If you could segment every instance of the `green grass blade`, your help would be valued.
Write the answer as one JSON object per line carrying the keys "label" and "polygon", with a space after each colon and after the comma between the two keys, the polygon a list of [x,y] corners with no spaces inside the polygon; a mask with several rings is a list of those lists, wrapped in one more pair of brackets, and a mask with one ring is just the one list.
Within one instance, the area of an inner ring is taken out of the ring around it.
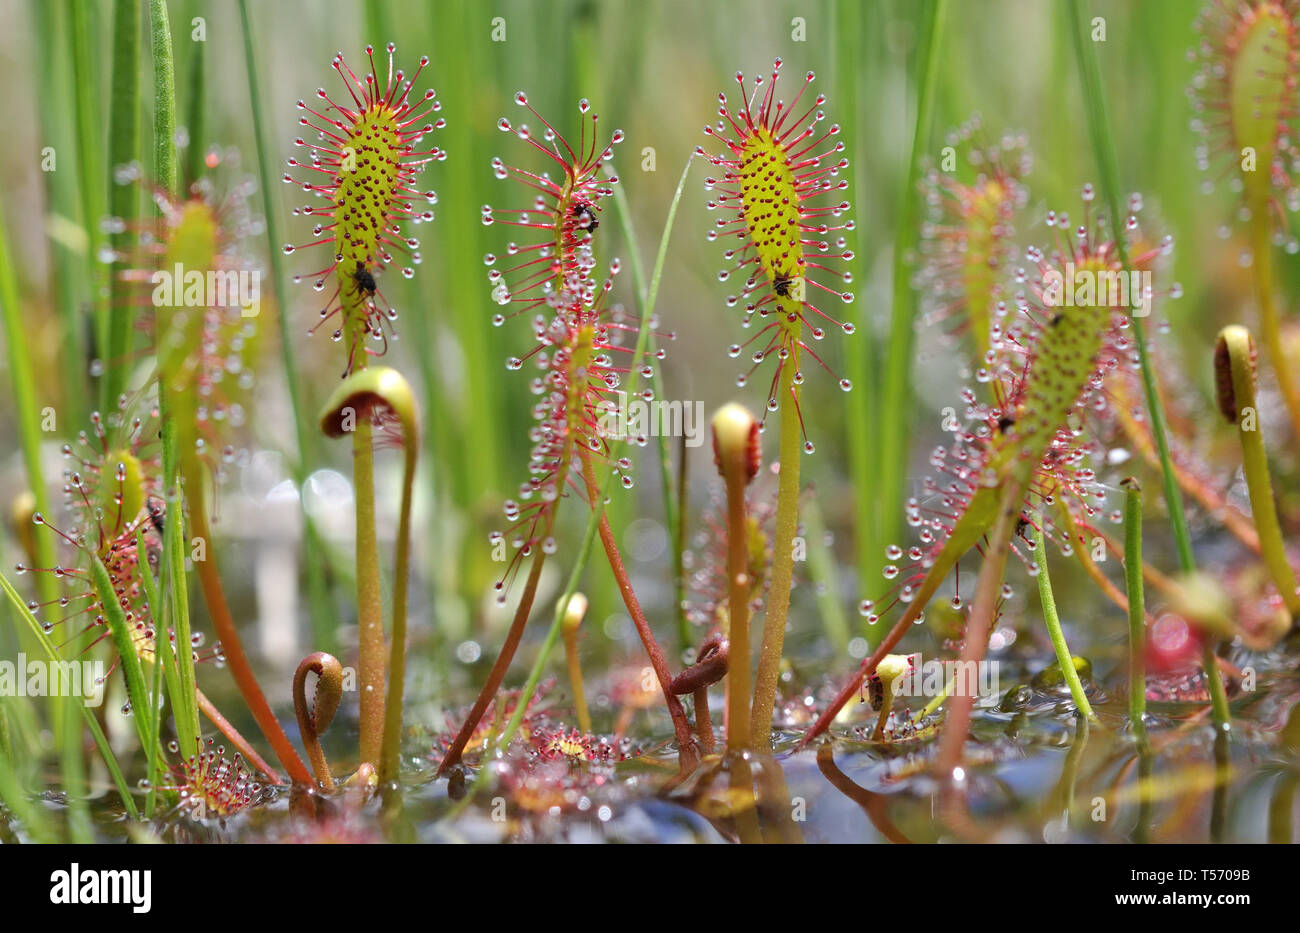
{"label": "green grass blade", "polygon": [[[272,283],[275,295],[276,321],[280,351],[294,424],[297,452],[291,463],[297,489],[303,490],[307,475],[306,464],[313,462],[316,449],[316,434],[311,414],[304,411],[300,381],[288,315],[289,302],[286,290],[276,207],[271,195],[273,175],[252,35],[252,26],[247,0],[240,0],[239,8],[249,94],[250,120],[257,153],[258,177],[263,196]],[[330,555],[318,536],[312,518],[303,510],[307,578],[314,640],[320,650],[336,650],[335,626],[331,622],[335,615],[328,596],[324,569]]]}
{"label": "green grass blade", "polygon": [[[44,240],[49,246],[51,276],[49,284],[50,300],[57,311],[60,324],[57,347],[60,360],[77,362],[64,371],[65,390],[60,405],[60,414],[79,424],[85,421],[87,392],[85,361],[86,355],[80,305],[86,292],[75,242],[61,236],[48,235]],[[61,6],[34,1],[31,5],[39,44],[39,67],[44,71],[37,83],[37,112],[40,124],[42,159],[47,146],[56,154],[74,150],[74,145],[68,121],[62,118],[65,102],[69,94],[68,81],[70,72],[66,60],[66,47],[58,40],[65,28]],[[43,172],[47,214],[54,218],[74,217],[76,211],[75,172],[55,171]]]}
{"label": "green grass blade", "polygon": [[[162,418],[163,466],[164,487],[167,491],[167,522],[164,535],[163,611],[155,617],[163,621],[156,631],[157,666],[169,674],[174,663],[177,676],[169,679],[175,721],[185,757],[197,754],[199,729],[189,616],[188,593],[184,562],[183,508],[180,493],[180,468],[176,445],[176,425],[160,394],[159,409]],[[154,73],[154,119],[156,176],[159,187],[175,197],[179,183],[175,136],[176,131],[174,63],[166,0],[150,0],[150,20]],[[153,707],[149,711],[152,735],[159,735],[156,690]],[[157,741],[145,746],[149,753],[151,780],[155,773]],[[175,631],[177,650],[174,660],[170,642],[171,629]]]}
{"label": "green grass blade", "polygon": [[[1083,16],[1077,0],[1069,0],[1074,41],[1088,116],[1088,127],[1100,177],[1100,187],[1112,219],[1112,225],[1118,227],[1126,215],[1121,209],[1115,144],[1112,136],[1096,53],[1083,22]],[[1164,496],[1169,511],[1181,569],[1185,572],[1195,571],[1195,562],[1181,494],[1174,472],[1168,444],[1165,415],[1150,362],[1143,319],[1135,316],[1131,318],[1133,339],[1138,351],[1141,375],[1150,419],[1150,432],[1157,446],[1161,463]],[[1127,246],[1122,237],[1116,237],[1120,261],[1126,269],[1129,265]]]}
{"label": "green grass blade", "polygon": [[1068,687],[1077,709],[1089,720],[1095,720],[1095,715],[1084,690],[1061,626],[1048,566],[1047,544],[1042,527],[1045,522],[1044,516],[1040,514],[1037,523],[1032,526],[1034,544],[1036,549],[1035,561],[1038,567],[1037,584],[1043,615],[1062,675]]}
{"label": "green grass blade", "polygon": [[103,239],[99,224],[105,212],[103,150],[103,133],[100,117],[98,50],[92,39],[94,12],[90,4],[74,0],[69,0],[66,6],[69,20],[68,38],[74,88],[75,146],[81,221],[87,237],[85,273],[94,311],[93,323],[96,352],[101,355],[106,352],[109,326],[103,264],[99,261]]}
{"label": "green grass blade", "polygon": [[[174,628],[177,647],[175,662],[178,675],[178,693],[173,695],[174,713],[186,756],[197,753],[200,730],[194,665],[192,651],[188,587],[185,562],[184,510],[182,501],[175,423],[164,424],[162,435],[164,475],[167,479],[166,522],[164,528],[164,542],[163,601],[166,607],[165,616]],[[167,641],[168,634],[165,629],[157,634],[160,640]]]}
{"label": "green grass blade", "polygon": [[841,601],[838,570],[834,552],[826,543],[826,526],[817,497],[809,497],[801,509],[807,547],[807,566],[809,578],[814,588],[814,596],[823,627],[838,657],[846,657],[851,636],[848,618]]}
{"label": "green grass blade", "polygon": [[[78,704],[84,721],[91,732],[114,781],[125,808],[133,819],[139,820],[139,814],[114,753],[91,710],[83,704]],[[46,657],[51,661],[59,660],[58,650],[43,629],[40,622],[36,619],[5,574],[0,573],[0,588],[39,644]]]}
{"label": "green grass blade", "polygon": [[139,821],[141,817],[116,757],[102,729],[91,711],[83,706],[81,710],[83,719],[95,742],[125,809],[132,819]]}
{"label": "green grass blade", "polygon": [[[677,494],[677,484],[674,480],[671,454],[668,447],[668,438],[661,432],[656,432],[657,449],[664,514],[670,546],[673,571],[674,602],[680,647],[684,650],[691,646],[693,633],[685,612],[685,585],[683,567],[683,537]],[[648,288],[644,266],[626,192],[622,185],[613,185],[614,199],[621,233],[627,245],[638,314],[642,320],[648,316]],[[656,398],[665,399],[662,377],[662,367],[657,365],[653,368],[652,387]],[[652,332],[650,350],[655,350],[655,339]],[[684,461],[680,466],[683,471],[687,468]]]}
{"label": "green grass blade", "polygon": [[[37,513],[50,515],[48,490],[41,467],[41,433],[38,420],[44,407],[38,400],[32,367],[28,354],[28,335],[24,332],[17,281],[10,257],[3,209],[0,207],[0,313],[8,355],[10,375],[13,385],[13,398],[27,479],[35,500]],[[57,699],[51,704],[53,725],[59,738],[59,756],[63,786],[68,793],[70,833],[75,840],[89,839],[89,819],[84,798],[84,768],[81,754],[79,730],[74,729],[70,703],[63,699]],[[42,603],[51,608],[57,603],[58,582],[52,573],[37,574],[36,587]],[[40,534],[35,536],[37,559],[42,567],[49,568],[56,565],[53,535]]]}
{"label": "green grass blade", "polygon": [[148,749],[147,762],[148,787],[144,810],[145,820],[152,817],[157,796],[158,783],[162,760],[161,740],[163,687],[162,682],[163,666],[165,662],[160,653],[158,662],[153,665],[151,673],[150,696],[151,731],[160,737],[160,741],[152,744]]}
{"label": "green grass blade", "polygon": [[[486,302],[487,288],[483,279],[462,273],[467,269],[483,269],[483,226],[476,221],[459,225],[456,234],[446,240],[438,264],[447,285],[446,306],[461,309],[448,323],[467,362],[462,393],[469,402],[458,411],[449,411],[444,431],[451,436],[440,449],[460,451],[455,501],[471,506],[495,495],[501,487],[502,427],[508,424],[502,402],[500,367],[494,361],[491,316],[481,311]],[[477,215],[482,189],[475,179],[485,178],[485,164],[475,164],[475,132],[469,118],[449,119],[447,127],[439,133],[445,137],[448,157],[439,187],[440,218],[467,218]],[[429,4],[433,17],[443,25],[435,34],[434,58],[444,75],[465,76],[482,67],[474,57],[477,44],[464,39],[477,25],[477,13],[471,4],[445,4],[436,2]],[[522,16],[511,19],[511,29],[523,29]]]}
{"label": "green grass blade", "polygon": [[308,462],[312,459],[314,431],[309,416],[304,416],[301,403],[301,390],[291,331],[287,319],[289,303],[285,285],[278,216],[272,197],[274,176],[270,167],[270,146],[266,131],[256,58],[252,35],[252,27],[247,0],[239,1],[250,102],[250,116],[257,152],[259,180],[265,205],[265,221],[269,246],[268,250],[272,281],[276,299],[277,323],[282,360],[294,419],[299,461]]}
{"label": "green grass blade", "polygon": [[206,67],[206,41],[191,41],[189,45],[189,56],[187,81],[186,126],[188,145],[186,152],[184,181],[187,186],[194,183],[205,171],[205,140],[207,132]]}
{"label": "green grass blade", "polygon": [[[116,171],[138,159],[139,128],[141,104],[140,71],[140,41],[141,11],[140,0],[121,0],[114,6],[113,55],[108,174],[109,212],[117,223],[134,217],[138,200],[138,186],[116,183]],[[109,245],[115,256],[110,271],[107,345],[101,352],[103,356],[100,408],[106,412],[115,410],[116,400],[125,390],[129,373],[134,321],[129,286],[119,277],[120,265],[116,258],[128,247],[130,233],[120,227],[109,235]]]}
{"label": "green grass blade", "polygon": [[[21,783],[13,759],[0,742],[0,801],[30,836],[38,843],[49,843],[58,841],[42,809],[34,804]],[[0,696],[0,720],[4,717],[12,698]]]}
{"label": "green grass blade", "polygon": [[[7,348],[14,403],[27,479],[35,500],[37,513],[49,514],[48,491],[41,467],[41,433],[38,421],[43,406],[38,402],[32,366],[28,354],[28,335],[24,332],[17,281],[10,257],[3,209],[0,207],[0,316]],[[59,737],[61,777],[69,800],[69,830],[73,840],[87,840],[89,836],[89,820],[83,793],[84,775],[78,730],[73,730],[71,702],[59,697],[51,704],[53,725]],[[58,583],[52,573],[39,573],[36,585],[42,603],[52,607],[57,603]],[[37,558],[42,567],[54,567],[56,562],[52,535],[41,534],[35,537]],[[24,604],[21,609],[31,615]]]}
{"label": "green grass blade", "polygon": [[[868,539],[868,566],[879,560],[884,547],[900,538],[902,515],[903,472],[908,460],[908,439],[912,426],[913,396],[911,378],[916,300],[912,286],[912,259],[919,237],[917,188],[921,163],[933,121],[938,55],[946,8],[946,0],[933,0],[926,7],[917,60],[917,109],[911,153],[898,214],[897,237],[894,244],[891,325],[880,406],[880,430],[872,454],[879,459],[878,475],[872,488],[875,534]],[[874,572],[863,582],[869,596],[876,597],[885,584]],[[869,638],[881,635],[869,629]]]}
{"label": "green grass blade", "polygon": [[1141,743],[1146,743],[1145,711],[1146,703],[1145,642],[1145,600],[1143,575],[1142,518],[1142,495],[1140,487],[1135,479],[1130,478],[1121,483],[1125,490],[1124,526],[1125,534],[1125,551],[1124,555],[1127,598],[1129,606],[1129,715],[1131,727]]}
{"label": "green grass blade", "polygon": [[[1119,228],[1125,214],[1121,212],[1117,160],[1095,48],[1089,37],[1078,0],[1068,0],[1072,32],[1088,116],[1089,133],[1098,165],[1102,194],[1109,209],[1113,227]],[[1175,540],[1181,570],[1185,573],[1195,572],[1196,565],[1181,494],[1174,471],[1167,437],[1166,418],[1149,355],[1143,319],[1131,315],[1132,339],[1138,350],[1139,368],[1146,401],[1151,435],[1155,442],[1161,465],[1163,492]],[[1211,643],[1206,642],[1204,665],[1211,696],[1215,723],[1223,727],[1231,721],[1225,692]],[[1130,265],[1123,237],[1116,236],[1120,265],[1126,270]]]}
{"label": "green grass blade", "polygon": [[[152,669],[150,696],[153,734],[161,736],[163,676],[165,670],[170,676],[166,677],[168,693],[173,698],[172,709],[176,709],[175,698],[178,692],[175,685],[176,677],[172,669],[174,664],[169,637],[156,640],[156,659]],[[148,772],[149,786],[146,796],[144,812],[146,820],[152,816],[156,800],[161,763],[161,742],[156,742],[148,750]],[[160,601],[157,583],[149,566],[146,562],[139,568],[146,600],[152,618],[165,620],[164,610]],[[144,529],[138,528],[135,537],[137,553],[147,553]]]}
{"label": "green grass blade", "polygon": [[[860,294],[854,307],[856,335],[844,342],[845,372],[855,388],[845,397],[849,474],[857,491],[853,504],[853,525],[856,530],[856,567],[862,588],[880,569],[880,551],[874,533],[878,504],[866,491],[876,488],[874,477],[878,457],[873,455],[872,437],[876,436],[880,391],[877,368],[870,364],[874,334],[868,300]],[[860,88],[866,72],[862,65],[863,24],[864,8],[858,0],[836,0],[835,64],[838,78],[837,109],[848,115],[848,151],[856,156],[851,166],[850,191],[860,204],[867,195],[865,166],[868,161],[866,136],[860,129],[866,121],[860,119]],[[859,224],[854,259],[847,265],[858,283],[868,282],[869,255],[867,224]]]}
{"label": "green grass blade", "polygon": [[119,602],[108,572],[98,555],[93,555],[90,569],[92,584],[100,601],[119,656],[119,665],[126,679],[132,719],[143,750],[148,753],[154,740],[151,722],[149,698],[141,662],[134,643],[132,629]]}
{"label": "green grass blade", "polygon": [[367,32],[366,41],[377,49],[383,48],[390,41],[396,41],[392,34],[389,6],[382,0],[363,0],[364,12],[364,20]]}
{"label": "green grass blade", "polygon": [[[41,411],[50,403],[38,396],[32,364],[29,354],[30,334],[26,324],[17,280],[11,258],[3,205],[0,203],[0,320],[6,345],[13,394],[12,400],[27,481],[35,500],[36,511],[44,515],[51,515],[48,489],[42,468],[41,453],[42,432],[40,428]],[[56,561],[53,536],[46,534],[35,535],[38,562],[43,567],[53,567]],[[57,598],[57,582],[52,574],[40,574],[36,583],[42,602],[51,603]]]}
{"label": "green grass blade", "polygon": [[154,80],[154,158],[155,184],[170,195],[176,196],[178,188],[178,173],[175,142],[176,125],[175,78],[171,35],[166,0],[150,0],[149,14]]}

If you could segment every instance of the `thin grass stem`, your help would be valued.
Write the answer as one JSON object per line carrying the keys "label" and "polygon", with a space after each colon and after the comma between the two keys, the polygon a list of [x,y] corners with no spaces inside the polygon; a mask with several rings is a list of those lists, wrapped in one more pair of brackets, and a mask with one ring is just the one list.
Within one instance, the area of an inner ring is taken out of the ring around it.
{"label": "thin grass stem", "polygon": [[[1087,33],[1079,0],[1068,0],[1069,16],[1088,118],[1089,132],[1101,180],[1101,191],[1117,229],[1121,223],[1118,174],[1115,145],[1111,131],[1096,53]],[[1136,345],[1152,438],[1155,442],[1160,459],[1164,497],[1168,510],[1181,570],[1186,574],[1194,572],[1196,565],[1181,494],[1171,457],[1166,426],[1167,421],[1150,358],[1143,320],[1138,316],[1130,316],[1132,342]],[[1212,644],[1207,641],[1202,655],[1212,700],[1214,720],[1219,727],[1229,725],[1231,716]],[[1131,266],[1123,236],[1115,236],[1121,267],[1126,270]]]}
{"label": "thin grass stem", "polygon": [[[917,90],[916,119],[907,171],[901,191],[897,225],[899,233],[893,248],[892,294],[890,328],[879,407],[879,433],[870,446],[871,456],[878,461],[872,484],[866,488],[875,499],[873,505],[875,535],[867,540],[868,561],[878,560],[883,549],[898,538],[901,527],[903,480],[914,399],[910,381],[915,330],[916,299],[912,284],[912,263],[919,237],[917,185],[934,115],[940,49],[946,12],[946,0],[933,0],[925,5],[916,60]],[[872,573],[863,582],[874,599],[883,583]]]}
{"label": "thin grass stem", "polygon": [[139,189],[132,184],[119,184],[118,171],[136,161],[139,153],[139,130],[141,103],[140,52],[141,0],[123,0],[114,5],[112,77],[111,81],[108,186],[109,213],[120,227],[109,235],[109,245],[114,257],[109,274],[109,313],[107,317],[107,343],[103,350],[100,410],[114,411],[116,400],[125,390],[130,368],[130,351],[135,328],[135,316],[131,303],[130,285],[119,276],[121,260],[128,243],[125,221],[135,216]]}
{"label": "thin grass stem", "polygon": [[1041,514],[1038,521],[1033,527],[1033,538],[1036,550],[1037,584],[1043,615],[1062,675],[1069,689],[1076,708],[1089,720],[1096,719],[1083,687],[1070,650],[1064,636],[1058,613],[1048,565],[1047,544],[1043,529],[1045,519]]}
{"label": "thin grass stem", "polygon": [[1144,584],[1142,571],[1142,494],[1140,486],[1134,478],[1128,478],[1122,484],[1125,491],[1124,521],[1125,541],[1125,576],[1129,610],[1129,690],[1128,703],[1130,724],[1140,742],[1145,743],[1146,735],[1145,607]]}
{"label": "thin grass stem", "polygon": [[[132,819],[139,821],[139,813],[115,755],[91,709],[77,702],[83,720],[93,737],[118,791],[124,808]],[[61,659],[58,650],[7,577],[0,572],[0,588],[34,637],[48,660],[55,663]],[[70,806],[84,806],[84,801],[73,801],[70,793]],[[70,792],[81,784],[69,785]]]}
{"label": "thin grass stem", "polygon": [[[301,491],[306,484],[307,474],[306,464],[314,460],[315,436],[303,407],[299,375],[288,317],[289,307],[278,229],[278,216],[271,198],[273,175],[271,169],[270,153],[252,35],[252,26],[247,0],[239,0],[245,71],[248,83],[250,121],[257,153],[258,178],[265,202],[265,217],[272,284],[275,296],[275,323],[284,374],[294,426],[297,456],[290,459],[296,487]],[[314,521],[304,508],[302,512],[306,557],[305,561],[314,640],[322,650],[336,650],[333,620],[335,614],[328,595],[325,578],[325,565],[330,555],[318,536]]]}
{"label": "thin grass stem", "polygon": [[[684,489],[687,479],[686,441],[683,434],[676,484],[673,479],[672,459],[668,449],[668,440],[663,432],[656,432],[657,456],[666,529],[672,552],[674,602],[679,642],[683,651],[690,647],[693,636],[685,605],[685,577],[683,566],[685,548]],[[627,244],[634,289],[635,304],[639,317],[647,316],[648,284],[627,196],[622,185],[613,185],[612,190],[621,232]],[[652,377],[652,388],[656,398],[664,398],[661,366],[655,366]],[[652,332],[650,340],[652,354],[657,342]]]}

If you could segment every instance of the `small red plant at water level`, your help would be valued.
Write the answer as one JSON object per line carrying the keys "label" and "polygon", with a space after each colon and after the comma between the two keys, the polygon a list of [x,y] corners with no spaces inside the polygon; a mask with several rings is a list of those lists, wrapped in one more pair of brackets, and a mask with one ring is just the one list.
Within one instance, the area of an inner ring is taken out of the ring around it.
{"label": "small red plant at water level", "polygon": [[263,787],[246,767],[238,753],[231,759],[226,757],[224,746],[200,752],[182,761],[172,769],[173,783],[164,788],[177,792],[180,799],[179,808],[188,818],[197,820],[222,819],[232,816],[256,804],[262,799]]}

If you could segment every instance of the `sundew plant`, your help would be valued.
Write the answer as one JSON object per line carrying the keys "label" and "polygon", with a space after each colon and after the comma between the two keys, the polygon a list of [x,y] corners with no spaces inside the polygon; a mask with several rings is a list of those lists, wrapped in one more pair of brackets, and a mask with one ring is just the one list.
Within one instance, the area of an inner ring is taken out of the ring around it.
{"label": "sundew plant", "polygon": [[[1174,843],[1293,842],[1300,830],[1300,459],[1300,5],[1290,0],[1087,0],[506,3],[430,0],[259,3],[252,0],[7,0],[0,73],[11,92],[0,182],[0,843],[969,842]],[[361,859],[346,889],[377,911],[389,882]]]}

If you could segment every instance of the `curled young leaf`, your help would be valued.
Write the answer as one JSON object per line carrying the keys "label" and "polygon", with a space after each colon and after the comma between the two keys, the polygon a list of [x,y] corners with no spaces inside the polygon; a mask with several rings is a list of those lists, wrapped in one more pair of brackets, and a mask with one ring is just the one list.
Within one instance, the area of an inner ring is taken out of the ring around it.
{"label": "curled young leaf", "polygon": [[[319,739],[331,723],[340,703],[343,687],[343,669],[336,657],[323,652],[315,652],[301,661],[295,673],[292,693],[298,724],[318,782],[322,789],[332,793],[336,788]],[[305,693],[306,679],[309,672],[317,675],[315,694],[312,706],[308,707]]]}
{"label": "curled young leaf", "polygon": [[719,682],[727,673],[729,660],[729,641],[716,634],[702,645],[697,662],[685,669],[672,680],[671,689],[675,695],[686,695]]}

